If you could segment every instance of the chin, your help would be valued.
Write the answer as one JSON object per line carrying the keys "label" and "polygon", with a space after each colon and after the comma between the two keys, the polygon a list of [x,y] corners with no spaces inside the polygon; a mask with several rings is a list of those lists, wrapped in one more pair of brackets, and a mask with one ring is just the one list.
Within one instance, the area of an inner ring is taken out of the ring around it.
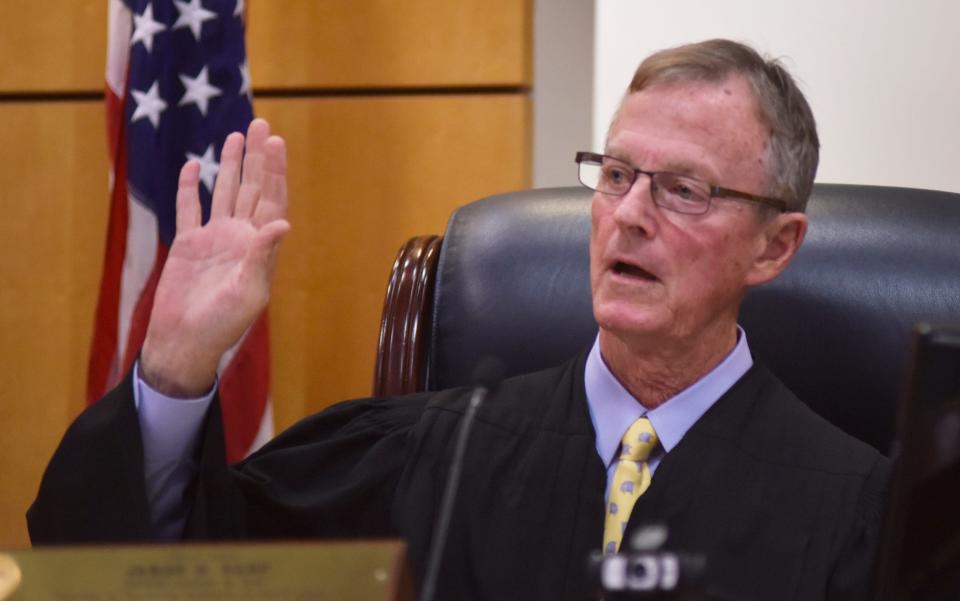
{"label": "chin", "polygon": [[600,328],[621,339],[640,338],[647,338],[664,334],[669,328],[662,311],[655,307],[640,307],[633,303],[594,301],[594,316]]}

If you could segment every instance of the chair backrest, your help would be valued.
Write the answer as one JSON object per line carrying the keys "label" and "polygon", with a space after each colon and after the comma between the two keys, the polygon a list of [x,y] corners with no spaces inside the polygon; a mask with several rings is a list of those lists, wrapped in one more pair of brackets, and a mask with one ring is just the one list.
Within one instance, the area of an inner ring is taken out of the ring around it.
{"label": "chair backrest", "polygon": [[[960,322],[960,195],[936,191],[849,185],[817,185],[807,208],[811,226],[805,242],[791,266],[776,281],[751,291],[743,304],[740,319],[754,353],[817,412],[850,433],[886,452],[892,434],[893,418],[910,330],[917,321]],[[475,364],[487,354],[501,359],[510,375],[555,365],[591,344],[596,332],[589,285],[590,192],[579,187],[518,192],[491,197],[468,204],[453,213],[441,244],[437,236],[411,241],[398,258],[391,284],[395,306],[385,305],[375,393],[384,394],[439,389],[468,383]]]}

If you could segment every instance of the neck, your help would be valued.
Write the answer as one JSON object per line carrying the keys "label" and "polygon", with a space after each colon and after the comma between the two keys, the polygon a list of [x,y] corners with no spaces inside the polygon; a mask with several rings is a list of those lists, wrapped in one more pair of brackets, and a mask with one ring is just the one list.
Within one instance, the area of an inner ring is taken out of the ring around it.
{"label": "neck", "polygon": [[737,341],[736,325],[734,321],[711,328],[707,328],[698,335],[685,337],[681,339],[658,340],[630,338],[605,330],[600,330],[600,349],[604,362],[619,381],[646,409],[654,409],[701,378],[719,364],[733,349]]}

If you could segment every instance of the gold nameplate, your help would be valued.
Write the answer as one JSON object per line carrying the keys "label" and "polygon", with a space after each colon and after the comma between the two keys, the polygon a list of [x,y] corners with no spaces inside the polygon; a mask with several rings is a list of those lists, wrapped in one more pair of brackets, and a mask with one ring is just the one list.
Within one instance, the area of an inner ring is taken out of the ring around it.
{"label": "gold nameplate", "polygon": [[52,547],[0,553],[0,601],[394,601],[401,601],[412,598],[410,583],[406,573],[404,547],[400,542],[339,542],[333,543],[193,544],[154,546],[125,546]]}

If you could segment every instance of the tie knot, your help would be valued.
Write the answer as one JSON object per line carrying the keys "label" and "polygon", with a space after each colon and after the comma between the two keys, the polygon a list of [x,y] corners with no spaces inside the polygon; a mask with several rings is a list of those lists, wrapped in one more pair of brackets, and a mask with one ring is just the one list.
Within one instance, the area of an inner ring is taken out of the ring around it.
{"label": "tie knot", "polygon": [[641,417],[634,422],[627,430],[622,439],[620,458],[621,460],[640,461],[645,461],[658,442],[657,436],[649,419],[645,417]]}

